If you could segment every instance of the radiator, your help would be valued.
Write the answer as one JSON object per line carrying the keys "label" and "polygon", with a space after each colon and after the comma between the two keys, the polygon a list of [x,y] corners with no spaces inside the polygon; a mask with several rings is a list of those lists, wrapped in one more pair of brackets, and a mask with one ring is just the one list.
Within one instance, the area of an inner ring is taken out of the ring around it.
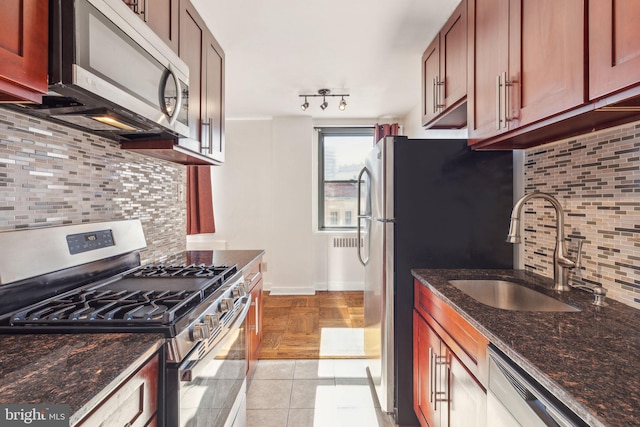
{"label": "radiator", "polygon": [[333,236],[326,242],[327,246],[327,290],[332,291],[352,291],[364,289],[364,268],[357,257],[358,243],[363,246],[364,240],[356,237],[347,237]]}
{"label": "radiator", "polygon": [[[333,248],[354,248],[358,246],[358,237],[333,237]],[[360,239],[360,247],[364,246],[363,245],[363,239]]]}

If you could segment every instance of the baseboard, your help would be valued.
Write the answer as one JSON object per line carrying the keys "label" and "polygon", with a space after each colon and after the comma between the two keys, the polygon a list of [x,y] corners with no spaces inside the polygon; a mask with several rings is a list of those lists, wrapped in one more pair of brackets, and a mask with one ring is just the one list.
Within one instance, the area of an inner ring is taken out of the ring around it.
{"label": "baseboard", "polygon": [[364,282],[331,282],[326,289],[329,291],[364,291]]}
{"label": "baseboard", "polygon": [[308,287],[271,287],[267,288],[266,285],[264,290],[269,292],[269,295],[315,295],[315,289]]}

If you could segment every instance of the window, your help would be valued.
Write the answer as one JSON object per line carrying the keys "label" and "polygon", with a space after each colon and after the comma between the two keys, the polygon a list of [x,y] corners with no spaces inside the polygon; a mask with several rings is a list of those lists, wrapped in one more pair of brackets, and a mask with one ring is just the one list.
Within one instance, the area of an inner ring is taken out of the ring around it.
{"label": "window", "polygon": [[353,220],[357,215],[357,183],[358,175],[363,167],[366,157],[374,145],[373,128],[318,128],[319,142],[319,213],[319,229],[339,229],[344,230],[355,229],[357,222]]}

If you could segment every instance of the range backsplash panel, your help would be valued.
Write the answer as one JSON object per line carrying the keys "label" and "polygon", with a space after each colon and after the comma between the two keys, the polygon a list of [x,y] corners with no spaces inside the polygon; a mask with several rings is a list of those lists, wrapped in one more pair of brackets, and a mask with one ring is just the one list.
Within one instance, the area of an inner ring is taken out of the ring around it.
{"label": "range backsplash panel", "polygon": [[31,227],[38,227],[124,219],[141,219],[148,246],[142,254],[143,262],[158,261],[167,256],[185,250],[186,242],[186,206],[183,194],[187,174],[184,166],[121,150],[117,142],[0,108],[0,232]]}
{"label": "range backsplash panel", "polygon": [[[582,269],[571,275],[571,280],[602,284],[608,291],[607,298],[612,298],[640,309],[640,121],[632,124],[584,135],[578,138],[558,142],[525,151],[525,194],[536,190],[550,193],[556,196],[565,210],[565,234],[569,240],[568,245],[571,255],[575,256],[578,240],[583,238]],[[553,255],[555,243],[555,214],[551,206],[537,198],[526,205],[524,214],[525,268],[548,277],[553,277]]]}

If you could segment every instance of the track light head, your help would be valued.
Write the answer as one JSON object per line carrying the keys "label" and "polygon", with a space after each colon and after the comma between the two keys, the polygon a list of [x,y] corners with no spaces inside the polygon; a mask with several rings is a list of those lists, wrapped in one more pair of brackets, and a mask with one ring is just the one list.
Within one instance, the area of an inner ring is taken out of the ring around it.
{"label": "track light head", "polygon": [[320,106],[321,109],[324,110],[327,108],[328,104],[326,101],[326,100],[323,99],[323,103]]}
{"label": "track light head", "polygon": [[340,111],[344,111],[346,108],[347,104],[345,100],[344,101],[344,96],[343,96],[339,104],[339,107],[338,107]]}
{"label": "track light head", "polygon": [[307,102],[307,98],[305,95],[305,101],[301,106],[302,111],[306,111],[309,106],[309,103]]}

